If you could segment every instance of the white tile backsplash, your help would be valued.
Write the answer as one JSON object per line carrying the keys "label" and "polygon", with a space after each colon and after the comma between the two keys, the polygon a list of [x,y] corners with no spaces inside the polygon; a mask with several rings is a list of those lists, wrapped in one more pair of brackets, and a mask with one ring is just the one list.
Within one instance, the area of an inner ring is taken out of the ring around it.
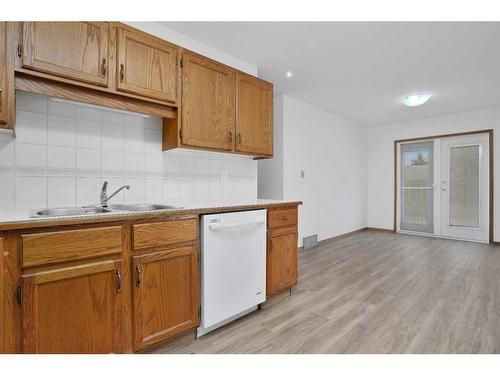
{"label": "white tile backsplash", "polygon": [[[16,138],[4,137],[0,138],[0,210],[25,209],[60,206],[86,205],[98,203],[102,181],[108,181],[110,193],[124,184],[129,184],[131,189],[117,194],[111,201],[117,203],[170,203],[178,204],[194,202],[255,199],[257,195],[257,162],[249,158],[219,153],[189,150],[174,150],[162,153],[162,122],[160,118],[113,112],[103,108],[90,108],[82,105],[60,102],[42,95],[16,91],[17,115]],[[221,170],[226,170],[228,175],[227,181],[221,181]]]}
{"label": "white tile backsplash", "polygon": [[48,172],[47,170],[49,176],[75,176],[76,158],[76,151],[74,147],[54,146],[49,145],[48,148]]}
{"label": "white tile backsplash", "polygon": [[47,176],[19,176],[15,175],[15,209],[31,209],[47,207]]}
{"label": "white tile backsplash", "polygon": [[76,179],[73,177],[48,177],[48,207],[60,206],[73,207],[76,203]]}
{"label": "white tile backsplash", "polygon": [[87,120],[77,119],[77,128],[76,143],[77,147],[91,148],[95,149],[99,149],[101,145],[101,123],[99,122]]}
{"label": "white tile backsplash", "polygon": [[51,114],[48,114],[48,145],[57,145],[62,146],[75,147],[76,141],[76,119],[73,117],[69,117]]}

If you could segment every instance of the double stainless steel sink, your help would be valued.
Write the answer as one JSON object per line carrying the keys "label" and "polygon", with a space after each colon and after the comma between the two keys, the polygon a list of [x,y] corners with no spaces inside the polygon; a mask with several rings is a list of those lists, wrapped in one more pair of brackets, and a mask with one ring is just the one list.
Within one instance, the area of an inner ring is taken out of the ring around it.
{"label": "double stainless steel sink", "polygon": [[85,207],[54,208],[35,210],[30,212],[30,217],[53,217],[70,216],[93,215],[111,213],[136,212],[158,211],[163,210],[181,209],[182,207],[158,204],[114,204],[104,207],[97,206]]}

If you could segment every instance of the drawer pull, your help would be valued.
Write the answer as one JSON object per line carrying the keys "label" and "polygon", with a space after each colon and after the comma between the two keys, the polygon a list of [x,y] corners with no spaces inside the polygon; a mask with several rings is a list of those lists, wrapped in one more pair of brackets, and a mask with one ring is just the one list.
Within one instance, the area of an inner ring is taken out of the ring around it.
{"label": "drawer pull", "polygon": [[284,217],[280,217],[279,220],[284,221],[290,219],[288,217],[282,216]]}

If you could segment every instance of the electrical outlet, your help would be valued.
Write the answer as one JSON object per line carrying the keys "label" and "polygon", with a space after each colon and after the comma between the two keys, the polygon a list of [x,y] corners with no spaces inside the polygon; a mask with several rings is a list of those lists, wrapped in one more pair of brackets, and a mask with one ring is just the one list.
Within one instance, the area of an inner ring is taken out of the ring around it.
{"label": "electrical outlet", "polygon": [[221,182],[227,182],[228,178],[228,171],[223,169],[222,171],[221,169],[221,173],[220,178]]}

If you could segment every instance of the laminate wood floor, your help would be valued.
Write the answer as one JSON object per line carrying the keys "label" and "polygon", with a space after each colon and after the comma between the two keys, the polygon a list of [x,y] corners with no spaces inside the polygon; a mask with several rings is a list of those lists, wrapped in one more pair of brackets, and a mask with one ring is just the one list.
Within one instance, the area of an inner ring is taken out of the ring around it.
{"label": "laminate wood floor", "polygon": [[299,254],[299,282],[290,297],[287,293],[272,298],[265,303],[263,308],[194,341],[192,332],[149,350],[150,353],[500,353],[500,248],[490,245],[370,231],[365,231],[349,237],[337,240]]}

